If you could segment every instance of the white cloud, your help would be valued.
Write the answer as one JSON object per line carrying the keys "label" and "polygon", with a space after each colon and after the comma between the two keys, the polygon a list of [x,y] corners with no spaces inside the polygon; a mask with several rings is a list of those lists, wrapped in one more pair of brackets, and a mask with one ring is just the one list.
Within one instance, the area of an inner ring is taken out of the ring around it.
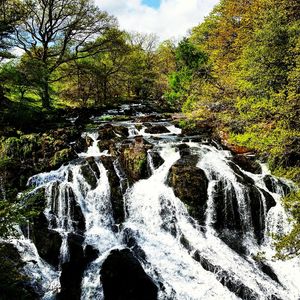
{"label": "white cloud", "polygon": [[159,8],[155,9],[142,4],[142,0],[96,0],[95,2],[100,8],[117,17],[121,28],[130,31],[135,31],[147,33],[155,33],[159,36],[161,40],[172,38],[178,39],[186,35],[187,31],[202,21],[219,1],[220,0],[162,0]]}

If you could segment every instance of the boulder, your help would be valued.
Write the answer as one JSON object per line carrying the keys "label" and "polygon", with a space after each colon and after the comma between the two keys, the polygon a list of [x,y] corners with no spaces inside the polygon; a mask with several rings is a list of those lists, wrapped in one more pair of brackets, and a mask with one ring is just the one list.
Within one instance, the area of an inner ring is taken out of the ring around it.
{"label": "boulder", "polygon": [[199,121],[191,125],[187,125],[182,128],[182,135],[187,136],[194,136],[199,135],[210,136],[212,133],[213,127],[211,122],[206,120],[204,121]]}
{"label": "boulder", "polygon": [[99,255],[99,251],[92,246],[90,245],[86,245],[85,249],[84,250],[84,254],[86,263],[89,263],[97,259]]}
{"label": "boulder", "polygon": [[128,178],[131,183],[135,182],[141,179],[145,179],[149,177],[147,162],[147,152],[152,146],[144,141],[143,137],[137,136],[134,142],[130,144],[123,144],[120,151],[120,161],[123,168]]}
{"label": "boulder", "polygon": [[153,134],[157,134],[170,133],[170,132],[165,126],[161,125],[153,125],[145,129],[145,133]]}
{"label": "boulder", "polygon": [[146,261],[146,255],[142,248],[138,245],[137,241],[135,236],[137,233],[133,231],[133,230],[129,228],[125,228],[123,232],[123,241],[126,246],[132,251],[135,257],[142,261]]}
{"label": "boulder", "polygon": [[114,132],[124,138],[128,137],[129,133],[129,131],[127,127],[123,126],[115,125],[113,128]]}
{"label": "boulder", "polygon": [[118,136],[116,134],[114,131],[114,126],[110,124],[105,124],[105,125],[100,127],[98,130],[98,139],[101,140],[108,140],[113,139]]}
{"label": "boulder", "polygon": [[256,174],[260,174],[262,173],[262,169],[259,163],[255,161],[244,155],[234,155],[232,159],[232,161],[236,164],[242,169],[248,172]]}
{"label": "boulder", "polygon": [[164,162],[164,159],[160,156],[158,152],[154,151],[149,151],[151,152],[148,152],[152,160],[153,165],[154,169],[156,169],[160,167]]}
{"label": "boulder", "polygon": [[150,277],[144,271],[140,263],[129,249],[125,249],[123,250],[113,250],[104,262],[101,269],[101,282],[102,282],[105,300],[117,300],[115,299],[124,300],[154,300],[158,299],[158,289]]}
{"label": "boulder", "polygon": [[71,218],[73,222],[73,226],[76,232],[82,235],[85,230],[85,218],[83,214],[80,206],[76,201],[75,196],[73,191],[69,186],[68,191],[68,195],[70,208],[70,212]]}
{"label": "boulder", "polygon": [[182,157],[186,156],[191,155],[191,151],[190,147],[186,144],[180,144],[178,147],[181,158]]}
{"label": "boulder", "polygon": [[205,213],[207,205],[207,197],[208,180],[203,170],[197,167],[196,166],[198,160],[197,156],[189,155],[180,159],[171,167],[170,172],[168,176],[168,183],[173,189],[176,196],[186,205],[191,216],[198,220],[200,224],[204,225],[205,221]]}

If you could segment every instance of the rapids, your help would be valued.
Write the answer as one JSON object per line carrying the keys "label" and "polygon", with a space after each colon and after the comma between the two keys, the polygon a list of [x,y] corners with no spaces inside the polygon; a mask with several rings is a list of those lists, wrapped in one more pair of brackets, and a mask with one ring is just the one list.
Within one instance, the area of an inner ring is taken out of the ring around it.
{"label": "rapids", "polygon": [[[236,165],[236,173],[231,166],[231,153],[212,143],[188,141],[186,143],[197,158],[197,167],[203,170],[208,180],[208,196],[205,217],[205,224],[201,225],[189,215],[188,209],[180,199],[176,197],[172,188],[167,184],[170,168],[180,157],[178,147],[182,142],[179,129],[167,123],[168,134],[147,134],[144,127],[137,129],[134,123],[121,123],[129,128],[129,139],[140,134],[154,145],[154,149],[163,158],[164,163],[156,169],[150,155],[148,155],[148,163],[151,176],[130,185],[118,161],[114,161],[114,169],[118,177],[123,197],[125,220],[122,224],[115,224],[111,199],[111,189],[108,172],[101,158],[109,155],[107,151],[101,152],[98,147],[98,135],[92,132],[86,133],[93,141],[87,152],[78,154],[78,159],[62,166],[57,170],[36,175],[29,179],[28,185],[34,187],[32,193],[45,190],[46,206],[44,213],[49,223],[49,228],[59,233],[62,240],[58,268],[53,267],[40,257],[34,243],[25,236],[12,241],[19,251],[25,264],[24,271],[43,295],[42,299],[55,299],[60,289],[60,278],[63,265],[70,260],[68,238],[70,234],[79,234],[83,235],[82,248],[92,247],[97,254],[96,258],[84,266],[81,284],[81,300],[104,299],[104,294],[100,279],[100,268],[112,249],[127,249],[129,238],[135,242],[130,247],[138,260],[159,289],[158,299],[196,300],[207,299],[270,299],[295,300],[300,298],[300,269],[299,258],[283,262],[273,259],[274,251],[270,234],[274,233],[289,232],[289,222],[280,200],[284,194],[282,186],[291,184],[272,177],[275,187],[274,191],[269,191],[263,179],[269,172],[264,166],[262,174],[254,174],[243,170]],[[258,217],[254,215],[251,206],[251,191],[247,184],[240,181],[239,176],[250,178],[253,188],[260,195]],[[94,188],[84,176],[82,166],[89,157],[94,157],[95,165],[93,170],[96,180]],[[74,211],[75,205],[84,221],[84,228],[78,229],[78,215]],[[265,267],[272,270],[271,275],[261,267],[260,259]],[[268,207],[268,197],[273,197],[274,205]],[[220,209],[220,193],[223,203]],[[232,222],[232,215],[238,220]]]}

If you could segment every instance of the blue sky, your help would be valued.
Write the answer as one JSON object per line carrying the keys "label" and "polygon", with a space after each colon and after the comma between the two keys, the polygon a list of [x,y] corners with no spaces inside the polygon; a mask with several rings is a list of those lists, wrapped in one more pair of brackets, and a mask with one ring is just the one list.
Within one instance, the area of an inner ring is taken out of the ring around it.
{"label": "blue sky", "polygon": [[162,41],[166,39],[180,39],[187,34],[190,29],[203,21],[204,17],[208,15],[219,0],[95,0],[96,4],[102,9],[115,16],[119,22],[120,28],[130,32],[155,33],[159,38]]}
{"label": "blue sky", "polygon": [[155,8],[159,8],[160,4],[161,1],[159,0],[143,0],[142,3],[148,6]]}

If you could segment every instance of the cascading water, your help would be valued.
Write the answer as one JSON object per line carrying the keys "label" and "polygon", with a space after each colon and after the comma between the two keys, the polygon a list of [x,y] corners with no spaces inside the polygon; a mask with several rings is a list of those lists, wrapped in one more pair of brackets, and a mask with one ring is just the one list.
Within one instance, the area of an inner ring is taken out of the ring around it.
{"label": "cascading water", "polygon": [[[32,192],[45,189],[46,202],[44,213],[48,221],[50,229],[59,233],[62,241],[60,249],[59,266],[55,269],[41,259],[33,243],[25,238],[14,241],[26,264],[25,271],[35,282],[39,279],[43,281],[44,300],[54,298],[59,289],[59,279],[63,265],[70,260],[69,239],[70,234],[83,235],[82,248],[92,247],[97,254],[95,258],[84,266],[81,284],[81,299],[105,299],[100,280],[100,268],[112,249],[122,249],[128,247],[125,236],[130,233],[136,247],[130,246],[146,272],[159,288],[159,299],[197,300],[204,299],[300,299],[300,266],[298,258],[285,262],[273,260],[274,251],[272,245],[271,233],[287,232],[289,228],[287,216],[281,205],[280,200],[284,192],[274,178],[275,189],[269,191],[263,179],[267,174],[251,174],[232,164],[230,153],[210,145],[192,142],[187,143],[197,160],[195,165],[203,170],[208,180],[208,194],[204,225],[199,225],[189,214],[188,209],[167,183],[170,169],[181,156],[177,148],[181,142],[169,138],[181,132],[175,126],[169,126],[167,136],[146,134],[144,127],[139,131],[129,123],[129,135],[142,134],[155,144],[155,149],[164,161],[159,167],[155,167],[149,151],[148,160],[151,176],[147,179],[143,179],[128,187],[126,176],[118,160],[113,164],[120,183],[120,189],[123,193],[125,221],[121,224],[116,224],[113,215],[111,188],[107,169],[101,158],[109,154],[100,151],[97,145],[97,134],[87,134],[93,141],[86,153],[79,154],[79,159],[55,171],[34,176],[28,182],[36,188]],[[272,268],[274,276],[268,275],[254,258],[260,253],[264,254],[263,265]],[[243,250],[236,249],[229,241],[233,237]],[[256,219],[253,203],[257,204],[258,210]],[[34,265],[28,261],[38,261]]]}

